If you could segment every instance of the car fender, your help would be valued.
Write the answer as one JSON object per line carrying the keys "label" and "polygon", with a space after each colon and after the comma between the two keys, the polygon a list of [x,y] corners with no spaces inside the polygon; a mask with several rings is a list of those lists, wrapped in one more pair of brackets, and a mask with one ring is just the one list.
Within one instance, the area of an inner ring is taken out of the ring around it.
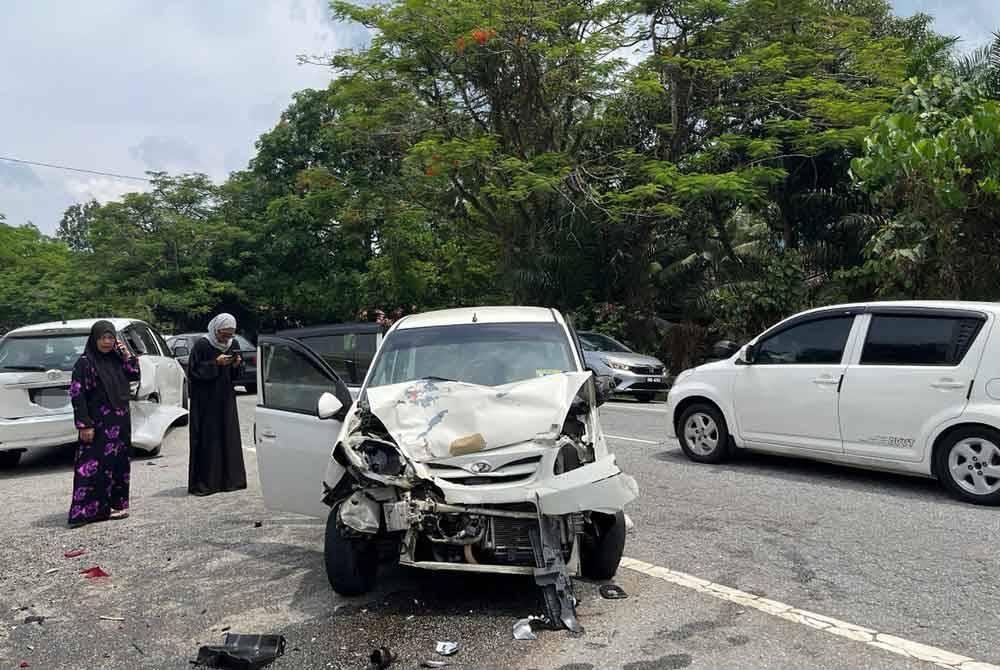
{"label": "car fender", "polygon": [[920,463],[924,466],[923,470],[929,474],[933,474],[933,447],[941,436],[950,429],[960,425],[969,424],[983,424],[1000,431],[1000,405],[994,402],[977,402],[967,405],[961,415],[942,422],[937,425],[929,432],[924,443],[923,453]]}
{"label": "car fender", "polygon": [[130,405],[132,426],[132,443],[134,447],[148,451],[154,450],[162,445],[167,431],[177,420],[188,414],[187,410],[179,407],[144,401],[132,401]]}
{"label": "car fender", "polygon": [[[690,381],[686,380],[674,386],[669,397],[670,404],[669,415],[668,435],[677,438],[675,424],[677,419],[676,412],[678,407],[684,400],[694,397],[704,397],[720,408],[726,421],[730,434],[734,439],[739,440],[739,428],[734,407],[731,398],[731,393],[720,392],[718,385],[695,379]],[[731,389],[732,378],[728,378],[728,383]]]}

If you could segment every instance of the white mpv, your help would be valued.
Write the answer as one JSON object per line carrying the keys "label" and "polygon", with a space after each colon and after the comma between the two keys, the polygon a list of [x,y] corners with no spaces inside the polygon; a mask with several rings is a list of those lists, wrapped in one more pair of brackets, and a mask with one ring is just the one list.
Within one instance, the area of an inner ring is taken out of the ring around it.
{"label": "white mpv", "polygon": [[998,303],[930,302],[881,302],[821,308],[798,314],[767,330],[726,360],[714,362],[680,373],[669,395],[670,430],[688,457],[697,462],[718,463],[738,448],[937,478],[956,497],[977,504],[1000,504],[1000,334],[993,332],[1000,310]]}

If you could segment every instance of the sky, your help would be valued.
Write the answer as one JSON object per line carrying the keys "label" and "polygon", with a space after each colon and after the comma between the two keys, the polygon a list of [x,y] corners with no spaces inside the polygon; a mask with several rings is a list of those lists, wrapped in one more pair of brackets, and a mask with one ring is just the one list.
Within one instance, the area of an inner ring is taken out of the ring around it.
{"label": "sky", "polygon": [[[206,0],[66,2],[62,0],[13,0],[3,4],[4,35],[0,47],[0,156],[140,177],[149,169],[176,173],[202,171],[218,181],[247,164],[259,135],[272,127],[296,90],[325,87],[332,73],[323,67],[297,64],[298,54],[318,55],[361,44],[366,36],[359,28],[333,22],[325,0]],[[71,204],[95,198],[103,203],[144,187],[144,182],[12,163],[0,160],[0,210],[14,226],[32,222],[48,235],[54,233],[63,212]],[[935,16],[937,31],[960,36],[967,47],[981,46],[1000,25],[1000,0],[892,0],[898,13],[906,15],[919,11]]]}

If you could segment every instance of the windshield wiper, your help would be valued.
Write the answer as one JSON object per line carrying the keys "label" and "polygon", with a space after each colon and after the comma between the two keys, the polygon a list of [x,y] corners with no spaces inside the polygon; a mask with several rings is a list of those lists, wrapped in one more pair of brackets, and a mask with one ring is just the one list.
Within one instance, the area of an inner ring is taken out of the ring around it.
{"label": "windshield wiper", "polygon": [[48,368],[41,366],[13,365],[4,365],[2,369],[18,371],[46,371]]}
{"label": "windshield wiper", "polygon": [[424,376],[419,379],[431,381],[450,382],[457,382],[458,380],[443,377],[433,376]]}

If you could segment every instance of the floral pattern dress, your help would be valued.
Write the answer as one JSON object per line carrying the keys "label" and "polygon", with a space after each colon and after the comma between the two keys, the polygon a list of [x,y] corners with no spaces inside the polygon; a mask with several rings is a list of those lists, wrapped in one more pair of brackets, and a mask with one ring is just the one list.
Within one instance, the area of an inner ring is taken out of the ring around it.
{"label": "floral pattern dress", "polygon": [[[74,410],[75,425],[78,429],[94,428],[94,439],[89,443],[79,442],[75,460],[73,493],[68,522],[72,525],[107,519],[113,511],[129,509],[131,422],[129,407],[117,408],[112,405],[93,364],[87,356],[81,356],[74,368],[69,392]],[[127,378],[137,382],[140,378],[139,364],[135,357],[121,361]]]}

